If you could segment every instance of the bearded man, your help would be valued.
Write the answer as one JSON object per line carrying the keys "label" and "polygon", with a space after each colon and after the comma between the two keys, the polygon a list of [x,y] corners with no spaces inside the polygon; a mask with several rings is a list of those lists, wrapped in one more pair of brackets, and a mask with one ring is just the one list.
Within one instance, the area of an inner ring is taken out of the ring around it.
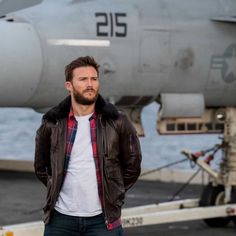
{"label": "bearded man", "polygon": [[136,181],[140,173],[141,153],[139,141],[135,130],[127,116],[113,105],[105,101],[99,93],[100,82],[99,77],[99,65],[91,56],[77,58],[65,67],[65,87],[71,94],[58,105],[50,110],[43,116],[42,123],[36,134],[35,165],[35,172],[40,181],[47,187],[47,195],[44,209],[44,219],[45,225],[44,236],[120,236],[124,234],[121,223],[121,208],[124,202],[126,192]]}

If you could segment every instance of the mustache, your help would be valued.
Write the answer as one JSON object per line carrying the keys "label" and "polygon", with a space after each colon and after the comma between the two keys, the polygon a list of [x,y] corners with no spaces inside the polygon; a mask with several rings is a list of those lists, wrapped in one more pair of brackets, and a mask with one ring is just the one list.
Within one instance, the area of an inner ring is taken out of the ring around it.
{"label": "mustache", "polygon": [[95,92],[97,91],[92,88],[87,88],[89,89],[86,89],[82,92],[91,92],[91,91]]}

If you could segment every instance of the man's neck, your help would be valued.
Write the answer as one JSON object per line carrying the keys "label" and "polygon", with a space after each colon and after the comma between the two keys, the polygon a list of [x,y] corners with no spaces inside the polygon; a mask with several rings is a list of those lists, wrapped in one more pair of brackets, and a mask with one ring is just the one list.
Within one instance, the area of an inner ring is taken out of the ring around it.
{"label": "man's neck", "polygon": [[72,107],[74,115],[79,116],[85,116],[91,114],[95,111],[95,103],[91,105],[83,105],[79,104],[72,100]]}

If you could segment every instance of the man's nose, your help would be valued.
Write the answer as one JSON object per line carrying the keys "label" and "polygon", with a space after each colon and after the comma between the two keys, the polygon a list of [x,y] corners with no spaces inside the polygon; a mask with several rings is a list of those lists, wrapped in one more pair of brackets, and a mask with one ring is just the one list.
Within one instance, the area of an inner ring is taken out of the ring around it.
{"label": "man's nose", "polygon": [[88,87],[92,87],[92,79],[89,78],[87,82],[87,85]]}

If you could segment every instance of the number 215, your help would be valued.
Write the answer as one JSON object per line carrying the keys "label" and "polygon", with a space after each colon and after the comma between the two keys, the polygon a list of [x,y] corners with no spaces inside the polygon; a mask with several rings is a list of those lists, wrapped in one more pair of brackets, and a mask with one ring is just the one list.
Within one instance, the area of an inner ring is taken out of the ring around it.
{"label": "number 215", "polygon": [[126,13],[113,13],[97,12],[96,14],[95,12],[95,17],[100,19],[97,22],[96,26],[97,36],[102,36],[109,37],[107,36],[114,37],[112,36],[121,37],[126,37],[127,35],[127,26],[126,22],[122,21],[125,17],[126,19]]}

